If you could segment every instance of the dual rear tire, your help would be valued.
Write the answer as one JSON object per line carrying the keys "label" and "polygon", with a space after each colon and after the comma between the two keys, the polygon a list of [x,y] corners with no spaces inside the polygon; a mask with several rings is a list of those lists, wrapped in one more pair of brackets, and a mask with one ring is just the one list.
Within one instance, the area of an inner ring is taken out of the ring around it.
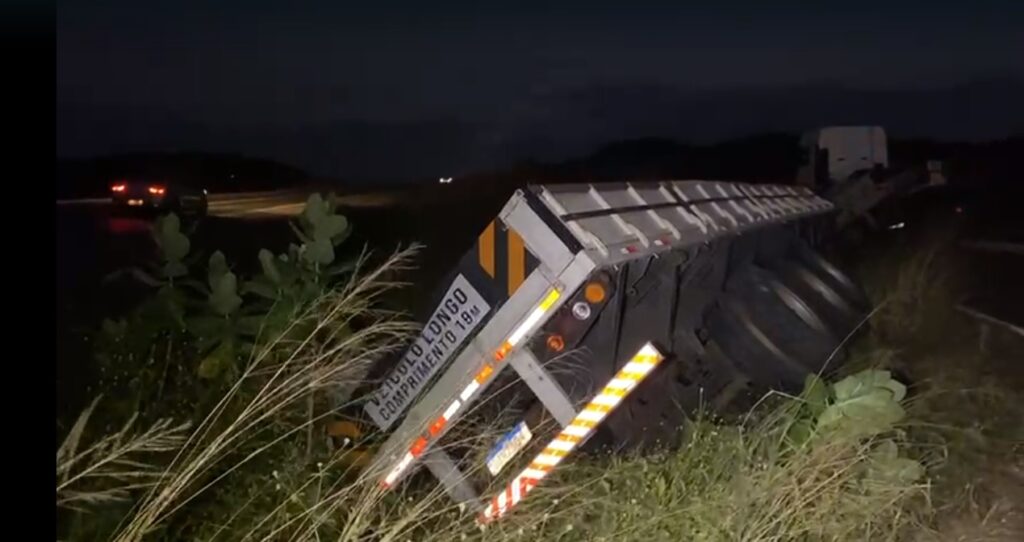
{"label": "dual rear tire", "polygon": [[687,420],[699,411],[723,415],[744,414],[768,391],[774,390],[794,394],[799,393],[808,374],[831,374],[847,360],[845,346],[862,325],[870,309],[868,298],[851,276],[821,256],[789,230],[777,230],[755,241],[731,244],[729,268],[717,284],[702,284],[689,287],[719,290],[703,310],[702,324],[693,330],[694,319],[679,320],[675,335],[693,340],[674,341],[668,362],[638,388],[628,402],[610,419],[611,441],[618,446],[646,448],[677,445],[683,439]]}

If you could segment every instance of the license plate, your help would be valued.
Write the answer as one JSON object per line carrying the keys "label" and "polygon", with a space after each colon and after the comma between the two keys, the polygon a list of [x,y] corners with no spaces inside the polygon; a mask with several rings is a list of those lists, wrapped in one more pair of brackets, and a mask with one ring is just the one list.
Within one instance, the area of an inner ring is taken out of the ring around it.
{"label": "license plate", "polygon": [[514,458],[529,442],[533,436],[525,422],[520,422],[515,428],[501,438],[492,449],[487,456],[486,463],[488,470],[493,476],[497,475],[510,460]]}
{"label": "license plate", "polygon": [[380,388],[374,392],[364,406],[366,412],[382,430],[387,430],[405,410],[428,383],[434,374],[447,363],[452,356],[458,352],[467,338],[471,337],[491,307],[461,273],[455,279],[419,335],[405,352],[397,366],[387,377]]}
{"label": "license plate", "polygon": [[140,206],[144,205],[144,200],[140,199],[129,199],[127,202],[129,206]]}

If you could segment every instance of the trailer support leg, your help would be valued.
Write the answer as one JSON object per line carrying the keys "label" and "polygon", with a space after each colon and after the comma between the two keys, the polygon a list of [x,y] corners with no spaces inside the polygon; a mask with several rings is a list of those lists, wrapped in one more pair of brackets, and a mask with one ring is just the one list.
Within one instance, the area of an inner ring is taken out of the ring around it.
{"label": "trailer support leg", "polygon": [[528,349],[524,349],[514,355],[510,363],[519,375],[562,427],[567,426],[576,415],[576,411],[564,391],[543,367]]}
{"label": "trailer support leg", "polygon": [[478,501],[479,497],[475,490],[469,482],[466,475],[461,472],[447,453],[440,448],[435,448],[424,454],[424,463],[435,477],[440,481],[448,495],[456,502],[472,505]]}

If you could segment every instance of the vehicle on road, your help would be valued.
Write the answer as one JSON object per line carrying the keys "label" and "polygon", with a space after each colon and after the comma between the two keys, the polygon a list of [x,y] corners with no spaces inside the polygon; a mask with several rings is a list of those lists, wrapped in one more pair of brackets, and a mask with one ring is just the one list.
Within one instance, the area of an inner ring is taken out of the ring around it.
{"label": "vehicle on road", "polygon": [[184,181],[141,178],[129,178],[114,181],[111,185],[111,198],[115,212],[140,211],[172,212],[183,214],[205,215],[208,207],[208,193],[205,189]]}

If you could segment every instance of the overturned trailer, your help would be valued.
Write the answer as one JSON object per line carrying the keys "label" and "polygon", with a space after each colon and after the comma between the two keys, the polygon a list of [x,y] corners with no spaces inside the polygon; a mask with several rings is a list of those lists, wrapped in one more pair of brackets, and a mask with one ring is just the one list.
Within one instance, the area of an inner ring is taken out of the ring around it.
{"label": "overturned trailer", "polygon": [[[814,251],[812,240],[832,221],[833,204],[804,187],[701,181],[535,186],[516,192],[445,281],[423,330],[364,402],[365,415],[388,435],[365,471],[391,490],[423,465],[455,500],[478,510],[481,523],[503,517],[574,450],[605,444],[620,448],[673,445],[681,440],[687,415],[703,404],[719,410],[744,407],[767,389],[797,390],[807,374],[826,371],[843,363],[841,343],[867,312],[866,297],[849,277]],[[484,457],[445,439],[461,424],[473,419],[510,420],[509,426]]]}

